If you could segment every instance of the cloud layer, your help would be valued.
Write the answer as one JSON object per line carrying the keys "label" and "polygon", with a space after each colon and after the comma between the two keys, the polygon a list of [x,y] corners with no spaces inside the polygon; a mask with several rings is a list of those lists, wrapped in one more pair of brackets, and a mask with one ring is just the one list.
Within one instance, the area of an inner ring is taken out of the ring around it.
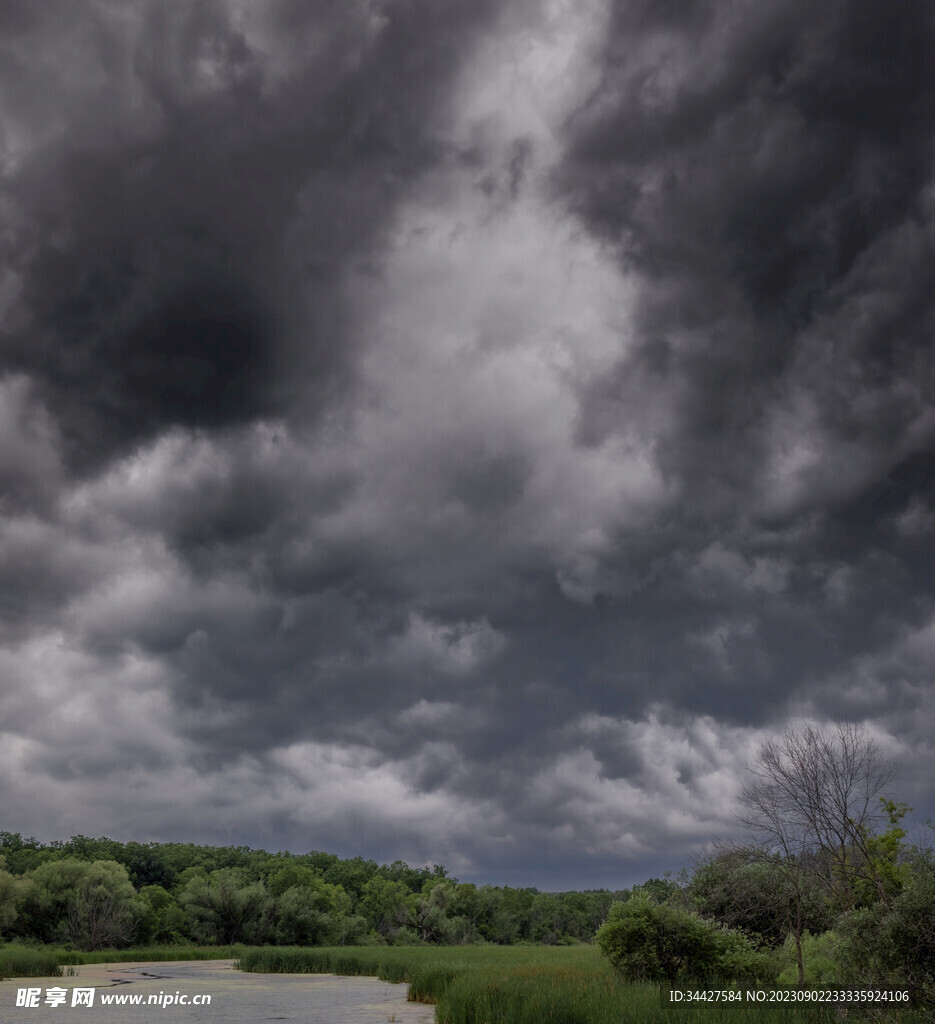
{"label": "cloud layer", "polygon": [[704,843],[733,829],[732,808],[757,745],[794,720],[859,719],[906,765],[899,794],[924,815],[932,739],[934,477],[932,80],[933,18],[925,2],[764,3],[357,1],[353,3],[85,3],[0,5],[0,248],[0,598],[4,827],[54,838],[77,832],[143,839],[193,839],[441,862],[463,878],[555,887],[621,885],[687,862]]}

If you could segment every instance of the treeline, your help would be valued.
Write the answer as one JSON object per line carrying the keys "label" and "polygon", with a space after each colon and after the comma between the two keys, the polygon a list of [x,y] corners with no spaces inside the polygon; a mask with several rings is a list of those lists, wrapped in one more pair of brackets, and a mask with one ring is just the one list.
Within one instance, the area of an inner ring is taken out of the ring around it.
{"label": "treeline", "polygon": [[[629,897],[629,891],[542,892],[534,888],[478,886],[451,878],[443,866],[414,868],[399,860],[386,866],[360,857],[344,859],[325,852],[271,853],[246,847],[217,847],[175,843],[122,843],[109,839],[80,836],[46,844],[8,832],[0,832],[0,938],[72,945],[83,950],[136,945],[187,943],[230,945],[234,943],[301,945],[519,943],[563,944],[592,940],[613,902]],[[677,887],[671,881],[651,880],[645,887],[662,899]]]}
{"label": "treeline", "polygon": [[731,849],[700,863],[687,882],[661,901],[637,890],[611,907],[607,921],[597,932],[596,941],[610,961],[630,980],[711,982],[729,980],[751,983],[909,988],[916,997],[935,1007],[935,857],[931,851],[903,843],[893,861],[883,862],[885,886],[860,888],[847,895],[841,892],[830,857],[819,857],[792,865],[780,855],[767,856],[756,847]]}

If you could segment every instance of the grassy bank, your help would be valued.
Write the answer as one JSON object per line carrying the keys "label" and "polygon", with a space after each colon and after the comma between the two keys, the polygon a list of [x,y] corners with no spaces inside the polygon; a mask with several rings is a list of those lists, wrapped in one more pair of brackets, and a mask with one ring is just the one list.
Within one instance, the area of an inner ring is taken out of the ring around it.
{"label": "grassy bank", "polygon": [[[388,982],[409,982],[409,998],[435,1004],[438,1024],[676,1024],[755,1021],[759,1024],[814,1024],[841,1020],[833,1007],[761,1006],[749,1008],[702,1006],[668,1009],[661,1007],[658,985],[627,983],[612,971],[595,948],[587,946],[557,948],[489,946],[434,948],[415,947],[365,948],[264,948],[247,951],[240,957],[241,970],[261,972],[360,974],[375,975]],[[922,1024],[930,1019],[923,1011],[893,1011],[884,1019],[902,1024]],[[848,1019],[861,1019],[853,1009]]]}
{"label": "grassy bank", "polygon": [[20,977],[50,977],[61,976],[63,966],[102,963],[106,964],[142,961],[167,961],[233,959],[240,957],[247,948],[243,946],[168,946],[82,952],[53,947],[29,946],[16,943],[0,946],[0,979]]}

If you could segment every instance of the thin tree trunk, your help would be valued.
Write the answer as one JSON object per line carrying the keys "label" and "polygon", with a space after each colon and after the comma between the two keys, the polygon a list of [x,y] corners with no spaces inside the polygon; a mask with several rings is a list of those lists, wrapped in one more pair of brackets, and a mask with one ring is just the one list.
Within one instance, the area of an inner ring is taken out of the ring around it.
{"label": "thin tree trunk", "polygon": [[794,932],[798,978],[798,988],[805,988],[805,979],[804,966],[801,937],[801,926],[797,926]]}

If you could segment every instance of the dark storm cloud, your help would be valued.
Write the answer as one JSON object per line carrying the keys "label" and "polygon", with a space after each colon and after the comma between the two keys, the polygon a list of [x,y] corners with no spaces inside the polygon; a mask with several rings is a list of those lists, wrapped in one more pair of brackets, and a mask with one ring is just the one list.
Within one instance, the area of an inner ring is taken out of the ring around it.
{"label": "dark storm cloud", "polygon": [[[931,451],[935,437],[929,382],[933,379],[932,181],[935,25],[929,5],[909,0],[889,6],[844,1],[816,8],[804,4],[615,3],[598,86],[568,123],[569,148],[560,175],[566,196],[592,230],[613,244],[622,264],[644,279],[635,342],[612,375],[583,389],[580,438],[590,445],[627,428],[632,410],[665,396],[672,416],[651,437],[660,465],[684,486],[681,511],[669,543],[696,564],[685,580],[730,618],[730,590],[739,621],[695,634],[723,669],[733,662],[746,678],[801,679],[822,634],[841,650],[860,644],[884,599],[898,620],[923,593],[908,582],[915,569],[898,553],[873,556],[856,592],[839,622],[808,623],[805,608],[825,616],[828,582],[842,566],[865,560],[867,548],[890,548],[885,518],[926,499],[929,481],[902,468]],[[773,669],[743,662],[744,631],[754,647],[775,663],[784,633],[802,636],[802,666],[781,657]],[[718,544],[724,549],[720,571],[704,571]],[[773,562],[773,584],[757,568]]]}
{"label": "dark storm cloud", "polygon": [[[259,418],[314,420],[349,384],[360,343],[344,326],[344,282],[350,261],[368,256],[398,197],[441,153],[446,89],[486,15],[484,5],[447,5],[444,17],[425,4],[270,4],[249,11],[224,3],[198,4],[5,6],[3,133],[6,279],[0,370],[7,384],[3,506],[55,517],[56,490],[70,472],[97,472],[108,459],[128,454],[174,427],[222,433]],[[248,562],[245,543],[270,531],[278,519],[314,514],[329,504],[339,473],[297,484],[295,455],[284,470],[274,451],[262,453],[263,467],[235,441],[216,467],[201,464],[189,478],[146,493],[135,509],[118,495],[115,510],[126,528],[152,530],[193,567],[217,571],[218,552]],[[16,615],[69,597],[82,577],[52,551],[13,540],[2,563]],[[317,559],[319,575],[334,572],[342,557],[334,550]],[[270,543],[288,544],[281,530]]]}
{"label": "dark storm cloud", "polygon": [[404,187],[437,157],[446,84],[484,14],[484,5],[447,4],[444,18],[430,5],[406,2],[387,6],[275,3],[251,11],[220,3],[172,4],[48,6],[19,19],[11,8],[3,75],[10,126],[4,192],[13,217],[7,252],[19,289],[2,347],[4,371],[28,374],[56,415],[71,465],[92,466],[173,424],[212,429],[283,411],[291,402],[307,410],[324,402],[351,370],[354,351],[335,301],[347,260],[365,253]]}
{"label": "dark storm cloud", "polygon": [[902,0],[888,9],[855,0],[841,0],[817,10],[806,4],[680,4],[677,16],[664,4],[616,3],[599,90],[575,117],[573,157],[582,174],[582,210],[592,223],[625,240],[627,255],[654,271],[700,270],[699,257],[714,261],[711,271],[729,276],[754,303],[787,307],[791,313],[807,313],[808,303],[844,274],[874,237],[912,213],[930,172],[933,91],[931,10],[920,0]]}
{"label": "dark storm cloud", "polygon": [[[836,434],[888,430],[894,447],[912,411],[884,407],[856,416],[851,401],[854,393],[879,389],[883,381],[930,372],[931,235],[927,229],[935,88],[930,57],[934,42],[930,7],[921,1],[907,0],[885,8],[869,3],[797,4],[697,4],[616,3],[599,87],[572,120],[564,175],[570,199],[591,227],[615,243],[625,264],[638,268],[653,285],[642,302],[639,346],[622,375],[650,385],[676,378],[680,389],[677,431],[662,454],[683,472],[700,463],[715,482],[751,473],[758,425],[797,359],[812,360],[823,420]],[[583,436],[593,439],[612,427],[613,412],[603,409],[623,388],[608,381],[596,386],[582,424]]]}

